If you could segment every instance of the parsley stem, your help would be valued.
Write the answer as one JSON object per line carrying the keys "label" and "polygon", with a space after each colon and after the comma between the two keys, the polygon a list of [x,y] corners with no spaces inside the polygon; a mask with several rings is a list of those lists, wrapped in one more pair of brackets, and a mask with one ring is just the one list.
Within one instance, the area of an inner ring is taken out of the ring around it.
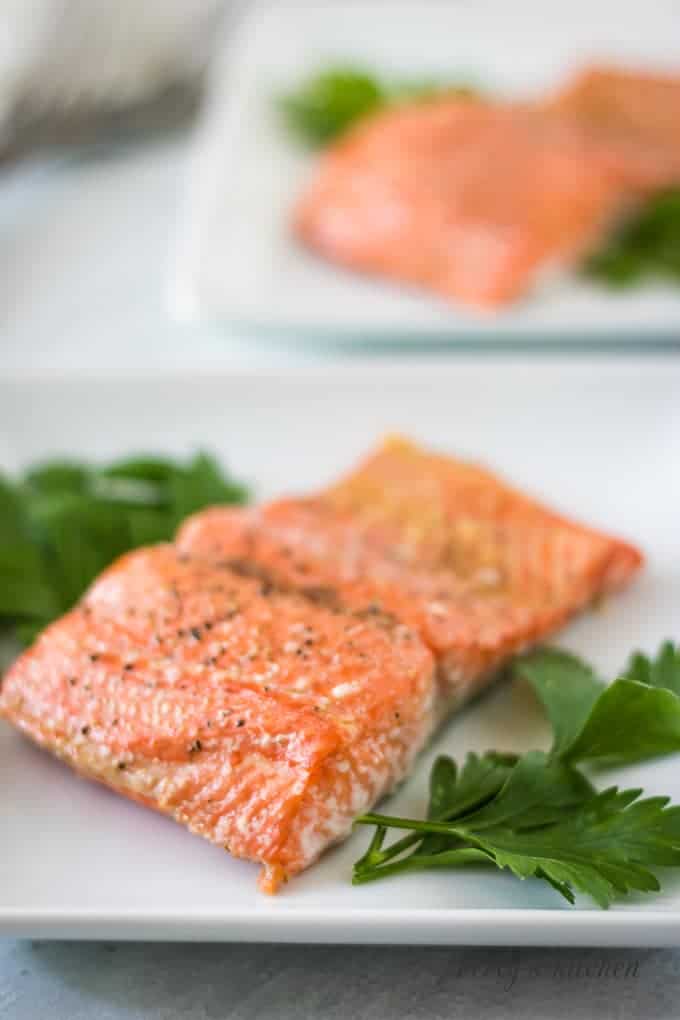
{"label": "parsley stem", "polygon": [[[366,853],[355,865],[355,871],[361,871],[381,865],[399,855],[411,847],[421,842],[422,838],[419,833],[412,833],[395,842],[385,850],[381,850],[382,838],[378,848],[374,848],[375,835]],[[376,835],[380,833],[385,834],[386,830],[383,826],[376,828]]]}
{"label": "parsley stem", "polygon": [[355,870],[352,880],[353,885],[363,884],[395,874],[410,871],[416,871],[429,870],[441,868],[445,869],[473,864],[494,864],[493,859],[485,851],[471,847],[465,847],[429,855],[412,855],[402,860],[365,870]]}
{"label": "parsley stem", "polygon": [[426,833],[435,833],[445,835],[458,835],[455,827],[449,822],[424,821],[390,816],[373,813],[367,813],[355,819],[358,824],[375,825],[387,828],[393,828],[409,830]]}

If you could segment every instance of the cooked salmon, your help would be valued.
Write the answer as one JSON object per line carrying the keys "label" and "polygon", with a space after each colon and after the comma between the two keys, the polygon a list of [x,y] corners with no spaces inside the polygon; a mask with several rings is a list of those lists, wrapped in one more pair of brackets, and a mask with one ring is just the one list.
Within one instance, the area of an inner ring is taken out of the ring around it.
{"label": "cooked salmon", "polygon": [[398,782],[432,730],[435,693],[432,655],[413,631],[385,614],[345,611],[316,595],[282,592],[256,573],[186,556],[169,544],[127,554],[99,578],[79,606],[51,626],[6,674],[0,697],[0,713],[24,733],[82,773],[168,815],[237,856],[262,863],[261,885],[267,892],[314,861],[327,845],[347,834],[354,818]]}
{"label": "cooked salmon", "polygon": [[615,67],[601,67],[593,66],[579,73],[555,98],[549,105],[554,110],[574,116],[604,136],[612,136],[636,146],[640,152],[647,152],[660,169],[666,163],[668,181],[660,184],[677,181],[680,176],[680,77],[676,75],[652,73]]}
{"label": "cooked salmon", "polygon": [[478,689],[508,657],[529,644],[545,638],[599,596],[626,584],[641,565],[641,553],[625,542],[566,519],[515,490],[481,467],[425,451],[398,437],[384,444],[349,476],[314,498],[282,500],[249,510],[209,509],[187,520],[177,537],[179,547],[192,555],[237,566],[243,560],[275,583],[295,590],[325,593],[332,603],[362,613],[386,611],[416,630],[435,655],[439,666],[440,715]]}
{"label": "cooked salmon", "polygon": [[313,862],[328,845],[348,834],[353,819],[398,783],[440,719],[480,687],[513,652],[548,635],[596,596],[624,585],[641,565],[641,555],[630,545],[560,517],[474,465],[439,456],[399,439],[387,442],[346,478],[312,498],[283,500],[252,510],[209,509],[183,525],[176,542],[130,553],[104,572],[77,607],[49,627],[8,672],[0,693],[0,715],[78,771],[168,815],[236,855],[262,864],[261,887],[268,892]]}
{"label": "cooked salmon", "polygon": [[387,277],[415,287],[431,290],[446,298],[490,309],[523,295],[543,268],[580,259],[638,194],[668,183],[674,177],[665,155],[608,132],[602,135],[569,111],[449,98],[390,109],[365,119],[324,153],[294,212],[293,229],[301,241],[320,255],[355,270]]}

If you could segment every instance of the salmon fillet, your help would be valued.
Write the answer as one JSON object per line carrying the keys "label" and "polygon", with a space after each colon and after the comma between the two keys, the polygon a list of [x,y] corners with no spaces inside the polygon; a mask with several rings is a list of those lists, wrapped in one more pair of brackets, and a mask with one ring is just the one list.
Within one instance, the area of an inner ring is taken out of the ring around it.
{"label": "salmon fillet", "polygon": [[212,561],[251,564],[274,583],[295,589],[321,592],[335,604],[361,612],[388,612],[418,632],[437,658],[439,679],[439,714],[443,715],[478,690],[508,657],[531,643],[544,639],[600,595],[626,585],[643,562],[640,553],[631,545],[568,520],[519,493],[482,468],[428,452],[399,438],[387,442],[346,478],[314,498],[282,500],[248,510],[213,508],[193,516],[181,527],[177,540],[180,549]]}
{"label": "salmon fillet", "polygon": [[168,815],[237,856],[262,863],[261,887],[268,892],[315,860],[326,846],[349,833],[353,819],[400,780],[431,731],[436,696],[432,655],[413,631],[383,614],[344,611],[313,595],[283,592],[256,577],[182,554],[169,544],[127,554],[97,580],[80,605],[50,627],[7,673],[0,696],[0,713],[33,740],[84,774]]}
{"label": "salmon fillet", "polygon": [[551,109],[574,116],[601,134],[625,140],[650,154],[650,160],[654,160],[662,175],[665,162],[667,180],[659,183],[672,183],[680,178],[680,76],[655,74],[612,67],[590,67],[578,74],[555,98],[549,105]]}
{"label": "salmon fillet", "polygon": [[181,529],[176,542],[130,553],[104,572],[77,607],[48,628],[7,673],[0,694],[0,713],[29,737],[82,773],[166,814],[235,855],[262,864],[261,887],[269,892],[314,861],[328,845],[348,834],[353,819],[399,782],[441,718],[482,686],[510,654],[550,633],[596,596],[625,584],[641,564],[640,554],[628,544],[570,522],[515,491],[481,468],[424,451],[402,439],[383,445],[344,480],[311,498],[282,500],[244,512],[219,507],[193,516]]}
{"label": "salmon fillet", "polygon": [[634,196],[669,183],[668,159],[619,137],[602,136],[577,117],[561,111],[449,98],[390,109],[372,116],[331,146],[323,155],[293,214],[293,230],[301,241],[318,254],[355,270],[388,277],[476,306],[492,308],[515,299],[528,289],[539,270],[554,263],[570,264],[588,251]]}

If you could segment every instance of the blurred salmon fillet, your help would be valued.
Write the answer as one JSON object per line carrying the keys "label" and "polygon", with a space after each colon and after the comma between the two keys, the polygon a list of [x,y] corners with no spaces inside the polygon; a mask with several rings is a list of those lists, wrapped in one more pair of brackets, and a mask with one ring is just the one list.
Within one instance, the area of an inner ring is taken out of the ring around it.
{"label": "blurred salmon fillet", "polygon": [[517,298],[531,286],[540,269],[574,262],[589,250],[632,198],[678,178],[678,165],[670,166],[666,154],[648,150],[617,135],[602,135],[569,111],[449,98],[394,108],[368,118],[324,152],[294,212],[293,229],[302,242],[322,256],[358,271],[385,276],[476,306],[492,308]]}
{"label": "blurred salmon fillet", "polygon": [[130,553],[107,570],[95,583],[80,605],[50,627],[7,673],[0,696],[0,714],[41,745],[84,774],[166,814],[235,855],[262,863],[261,885],[267,892],[314,861],[327,845],[348,834],[353,820],[400,780],[432,729],[435,698],[432,656],[413,632],[385,616],[328,609],[313,597],[276,591],[270,584],[220,566],[187,557],[168,545]]}
{"label": "blurred salmon fillet", "polygon": [[405,440],[395,439],[387,442],[344,479],[312,499],[284,500],[248,510],[210,509],[188,519],[176,539],[183,551],[239,569],[239,564],[257,564],[258,576],[292,589],[319,593],[332,604],[360,612],[388,612],[417,631],[437,657],[442,715],[474,693],[506,659],[522,648],[546,637],[599,596],[626,585],[642,564],[640,552],[623,541],[569,521],[513,489],[482,468],[423,450]]}
{"label": "blurred salmon fillet", "polygon": [[676,75],[664,75],[613,67],[600,67],[594,66],[579,73],[555,98],[549,105],[552,110],[574,116],[594,130],[626,140],[643,151],[647,151],[661,169],[666,162],[666,173],[670,181],[680,179],[680,77]]}

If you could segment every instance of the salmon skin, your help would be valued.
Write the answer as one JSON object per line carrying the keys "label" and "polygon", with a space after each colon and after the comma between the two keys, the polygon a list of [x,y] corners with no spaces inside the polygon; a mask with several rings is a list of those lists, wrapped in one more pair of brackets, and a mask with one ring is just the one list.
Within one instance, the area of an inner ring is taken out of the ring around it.
{"label": "salmon skin", "polygon": [[101,575],[79,606],[50,627],[7,673],[0,696],[0,713],[32,739],[84,774],[172,817],[233,854],[262,863],[261,888],[272,893],[286,878],[312,863],[326,846],[348,833],[353,820],[400,779],[432,730],[435,687],[432,655],[412,631],[384,615],[353,613],[325,607],[315,597],[281,592],[262,580],[187,556],[167,545],[130,553]]}
{"label": "salmon skin", "polygon": [[313,498],[283,500],[249,510],[210,509],[189,518],[178,534],[178,546],[192,555],[233,564],[247,560],[274,582],[294,589],[321,592],[334,604],[362,612],[389,612],[418,632],[438,662],[439,714],[444,715],[478,690],[510,655],[548,636],[597,597],[626,585],[642,564],[640,552],[627,543],[568,520],[518,492],[481,467],[422,450],[404,439],[389,440],[341,482]]}
{"label": "salmon skin", "polygon": [[570,265],[587,253],[633,200],[680,177],[680,167],[664,153],[617,132],[600,132],[590,120],[581,117],[579,103],[544,108],[447,98],[389,109],[365,120],[325,151],[293,213],[293,230],[302,243],[322,256],[354,270],[386,277],[480,308],[493,308],[516,299],[527,291],[540,271],[555,264]]}

